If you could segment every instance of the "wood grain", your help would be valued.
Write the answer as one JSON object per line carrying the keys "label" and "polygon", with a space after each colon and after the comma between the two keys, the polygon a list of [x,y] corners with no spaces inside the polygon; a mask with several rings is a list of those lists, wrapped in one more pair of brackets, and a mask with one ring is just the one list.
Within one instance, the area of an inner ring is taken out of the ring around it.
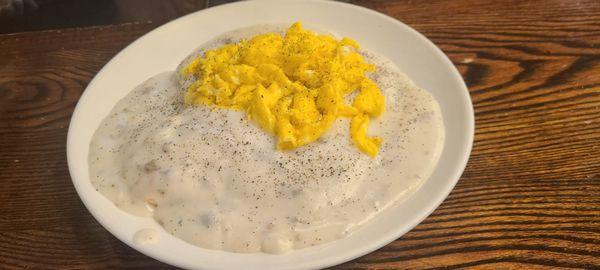
{"label": "wood grain", "polygon": [[[428,269],[451,268],[504,269],[576,268],[600,270],[600,2],[596,1],[355,1],[361,5],[378,10],[403,21],[432,39],[453,60],[468,84],[476,111],[476,133],[473,151],[465,173],[449,197],[432,215],[409,233],[378,251],[339,266],[334,269]],[[139,36],[157,26],[153,22],[25,33],[0,36],[0,242],[0,269],[84,268],[89,269],[120,268],[160,269],[168,267],[125,246],[101,227],[84,208],[71,185],[65,157],[65,144],[69,119],[78,98],[93,75],[118,51]]]}
{"label": "wood grain", "polygon": [[[25,0],[35,4],[26,4],[21,14],[11,14],[0,12],[0,34],[5,33],[59,29],[75,27],[109,25],[113,24],[137,22],[146,22],[163,23],[206,7],[208,0]],[[24,0],[11,0],[15,2]]]}

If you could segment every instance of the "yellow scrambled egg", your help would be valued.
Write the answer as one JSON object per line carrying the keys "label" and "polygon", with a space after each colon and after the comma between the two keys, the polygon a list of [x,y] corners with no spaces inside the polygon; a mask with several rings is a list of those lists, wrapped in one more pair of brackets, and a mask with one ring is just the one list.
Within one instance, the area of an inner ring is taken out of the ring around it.
{"label": "yellow scrambled egg", "polygon": [[[381,142],[380,138],[367,136],[367,130],[370,118],[378,116],[384,111],[384,97],[376,84],[365,76],[365,72],[371,72],[375,70],[374,66],[365,62],[362,56],[356,52],[359,46],[355,41],[347,38],[337,40],[328,35],[320,35],[304,29],[298,21],[289,28],[284,36],[274,33],[258,35],[250,39],[227,45],[208,51],[202,56],[195,59],[182,71],[184,76],[194,76],[195,82],[188,88],[185,98],[186,104],[201,104],[243,111],[264,130],[277,137],[277,148],[284,150],[293,149],[315,141],[330,128],[335,119],[342,117],[351,118],[350,133],[354,144],[362,151],[372,156],[377,155]],[[345,97],[354,91],[358,92],[352,103],[346,103]]]}

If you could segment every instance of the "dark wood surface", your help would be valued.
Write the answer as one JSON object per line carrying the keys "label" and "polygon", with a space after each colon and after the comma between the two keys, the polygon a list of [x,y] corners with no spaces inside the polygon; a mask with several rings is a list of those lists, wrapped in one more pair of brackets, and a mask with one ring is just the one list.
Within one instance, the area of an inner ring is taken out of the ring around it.
{"label": "dark wood surface", "polygon": [[[390,15],[410,25],[430,38],[449,56],[465,78],[472,96],[476,113],[476,136],[470,161],[459,183],[442,205],[420,225],[396,241],[375,252],[337,267],[341,269],[396,269],[463,268],[500,269],[569,268],[600,269],[600,1],[488,1],[451,0],[447,1],[354,1]],[[78,99],[90,80],[107,61],[133,40],[156,27],[160,22],[134,21],[129,23],[118,22],[109,25],[38,31],[0,35],[0,269],[94,269],[117,268],[163,269],[168,266],[145,256],[121,243],[98,224],[82,205],[71,183],[66,162],[65,143],[70,117]]]}
{"label": "dark wood surface", "polygon": [[[117,24],[130,22],[163,23],[214,4],[219,4],[215,0],[211,1],[205,0],[0,0],[0,34],[8,33],[54,29]],[[7,6],[6,12],[2,12],[2,1],[19,1],[26,3],[19,10],[15,5]]]}

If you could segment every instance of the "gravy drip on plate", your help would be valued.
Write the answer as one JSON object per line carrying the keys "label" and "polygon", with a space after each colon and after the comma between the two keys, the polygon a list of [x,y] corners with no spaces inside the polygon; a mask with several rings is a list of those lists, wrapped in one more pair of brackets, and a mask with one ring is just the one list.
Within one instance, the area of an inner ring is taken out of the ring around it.
{"label": "gravy drip on plate", "polygon": [[370,76],[386,95],[386,112],[372,122],[369,133],[384,138],[379,156],[372,158],[360,152],[353,146],[348,133],[349,119],[338,119],[330,131],[318,141],[293,151],[282,152],[275,149],[274,139],[252,124],[240,112],[198,106],[186,107],[182,99],[185,89],[175,71],[159,74],[140,85],[118,103],[96,131],[90,144],[90,175],[94,187],[118,207],[134,215],[151,216],[171,234],[200,247],[237,252],[257,252],[278,253],[328,242],[345,237],[388,207],[400,202],[414,192],[432,173],[443,147],[444,129],[439,106],[432,96],[412,83],[387,60],[372,53],[363,52],[367,60],[377,65],[378,71]]}

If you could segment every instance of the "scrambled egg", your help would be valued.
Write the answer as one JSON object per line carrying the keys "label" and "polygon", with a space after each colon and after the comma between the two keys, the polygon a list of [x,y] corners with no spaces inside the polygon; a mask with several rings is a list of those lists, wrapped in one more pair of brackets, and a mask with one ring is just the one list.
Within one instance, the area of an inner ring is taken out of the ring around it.
{"label": "scrambled egg", "polygon": [[[293,149],[315,141],[330,128],[333,122],[339,117],[351,118],[350,133],[354,144],[362,151],[371,156],[376,156],[382,141],[377,137],[369,137],[367,133],[370,117],[378,117],[384,110],[384,97],[376,84],[364,75],[375,70],[375,66],[365,62],[362,56],[355,51],[360,47],[355,41],[347,38],[337,40],[328,35],[320,35],[304,29],[298,21],[289,28],[284,36],[274,33],[258,35],[252,38],[207,51],[204,55],[193,60],[182,71],[184,76],[194,76],[195,81],[188,88],[185,98],[186,104],[201,104],[245,111],[248,117],[267,132],[277,137],[277,148],[283,150]],[[359,91],[351,104],[345,103],[345,97],[355,91]]]}

